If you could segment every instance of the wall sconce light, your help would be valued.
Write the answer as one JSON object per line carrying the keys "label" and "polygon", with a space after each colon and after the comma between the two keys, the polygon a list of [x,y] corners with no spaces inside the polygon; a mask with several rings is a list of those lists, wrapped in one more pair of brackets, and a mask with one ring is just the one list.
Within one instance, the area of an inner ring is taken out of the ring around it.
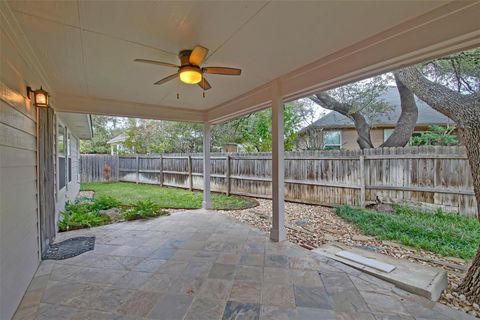
{"label": "wall sconce light", "polygon": [[27,95],[30,100],[32,92],[34,96],[34,104],[38,107],[47,107],[49,106],[48,102],[49,98],[48,99],[49,95],[41,86],[41,88],[36,90],[32,90],[28,85],[27,90]]}

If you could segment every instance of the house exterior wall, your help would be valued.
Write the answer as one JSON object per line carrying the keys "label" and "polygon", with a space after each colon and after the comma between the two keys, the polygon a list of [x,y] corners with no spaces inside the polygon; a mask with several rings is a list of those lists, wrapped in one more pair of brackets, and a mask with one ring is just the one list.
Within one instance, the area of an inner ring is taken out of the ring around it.
{"label": "house exterior wall", "polygon": [[28,68],[20,53],[9,37],[5,34],[3,28],[0,28],[0,100],[0,319],[10,319],[23,296],[40,262],[39,247],[38,213],[37,194],[37,177],[36,110],[25,97],[27,84],[24,79],[32,81],[29,85],[40,87],[40,81],[38,76]]}
{"label": "house exterior wall", "polygon": [[[71,135],[71,171],[72,169],[71,177],[71,181],[68,181],[68,171],[65,169],[67,182],[66,182],[64,187],[60,189],[59,176],[59,172],[58,149],[56,144],[55,144],[56,174],[56,200],[55,211],[56,217],[55,221],[58,226],[59,213],[64,209],[66,201],[75,199],[80,189],[79,163],[80,153],[80,141],[70,130],[69,125],[62,121],[61,117],[57,116],[57,124],[55,132],[58,134],[58,125],[62,125],[66,130],[67,134]],[[57,143],[57,136],[54,141]],[[66,163],[68,165],[67,160]]]}
{"label": "house exterior wall", "polygon": [[[345,128],[341,130],[342,132],[342,148],[349,150],[356,150],[360,149],[357,142],[358,134],[354,128]],[[370,132],[372,144],[376,147],[380,146],[384,141],[384,128],[372,128]]]}
{"label": "house exterior wall", "polygon": [[[48,86],[33,62],[26,56],[9,29],[0,28],[0,193],[0,319],[11,319],[35,273],[41,260],[40,243],[37,168],[37,110],[26,96],[26,87],[31,86],[34,90],[42,86],[48,90]],[[58,190],[58,180],[56,184],[56,217],[58,222],[58,212],[63,209],[65,201],[74,197],[79,190],[79,139],[72,134],[72,180],[63,190]],[[58,172],[55,172],[55,179],[58,179]],[[56,167],[58,162],[55,155]]]}

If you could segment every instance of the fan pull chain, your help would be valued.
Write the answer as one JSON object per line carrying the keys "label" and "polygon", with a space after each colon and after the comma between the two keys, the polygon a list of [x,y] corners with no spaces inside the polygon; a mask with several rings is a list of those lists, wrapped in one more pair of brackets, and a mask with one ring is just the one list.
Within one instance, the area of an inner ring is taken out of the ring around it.
{"label": "fan pull chain", "polygon": [[177,101],[180,97],[179,93],[178,92],[177,95]]}
{"label": "fan pull chain", "polygon": [[205,91],[203,91],[203,98],[205,98]]}

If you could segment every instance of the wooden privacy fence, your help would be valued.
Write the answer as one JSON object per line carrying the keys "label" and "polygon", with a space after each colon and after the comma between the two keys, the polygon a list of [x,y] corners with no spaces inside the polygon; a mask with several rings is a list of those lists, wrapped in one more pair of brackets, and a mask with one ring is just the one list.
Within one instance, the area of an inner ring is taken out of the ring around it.
{"label": "wooden privacy fence", "polygon": [[[355,206],[364,206],[379,198],[388,203],[404,203],[428,209],[439,208],[469,216],[476,216],[476,203],[474,195],[472,178],[464,147],[429,147],[418,147],[372,149],[353,151],[316,151],[286,152],[285,157],[285,198],[290,201],[313,204],[332,205],[348,204]],[[201,154],[164,154],[162,155],[134,155],[130,156],[82,155],[82,182],[103,181],[126,181],[201,190],[203,186],[203,159]],[[271,198],[271,153],[212,153],[211,162],[211,190],[231,194],[267,198]],[[108,179],[104,178],[105,164],[111,167],[112,176]]]}

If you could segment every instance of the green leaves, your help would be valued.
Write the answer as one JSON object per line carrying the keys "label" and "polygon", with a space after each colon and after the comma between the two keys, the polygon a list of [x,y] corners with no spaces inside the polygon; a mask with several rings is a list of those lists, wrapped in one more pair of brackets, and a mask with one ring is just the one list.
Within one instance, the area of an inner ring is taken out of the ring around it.
{"label": "green leaves", "polygon": [[138,200],[133,207],[129,208],[124,211],[124,216],[125,220],[129,220],[144,219],[157,216],[168,215],[168,212],[161,210],[158,204],[150,200],[143,200],[145,201]]}
{"label": "green leaves", "polygon": [[436,145],[445,146],[458,145],[458,139],[454,132],[457,126],[453,125],[442,126],[438,125],[430,125],[428,131],[423,132],[417,136],[412,136],[411,140],[411,144],[415,146],[428,145]]}

